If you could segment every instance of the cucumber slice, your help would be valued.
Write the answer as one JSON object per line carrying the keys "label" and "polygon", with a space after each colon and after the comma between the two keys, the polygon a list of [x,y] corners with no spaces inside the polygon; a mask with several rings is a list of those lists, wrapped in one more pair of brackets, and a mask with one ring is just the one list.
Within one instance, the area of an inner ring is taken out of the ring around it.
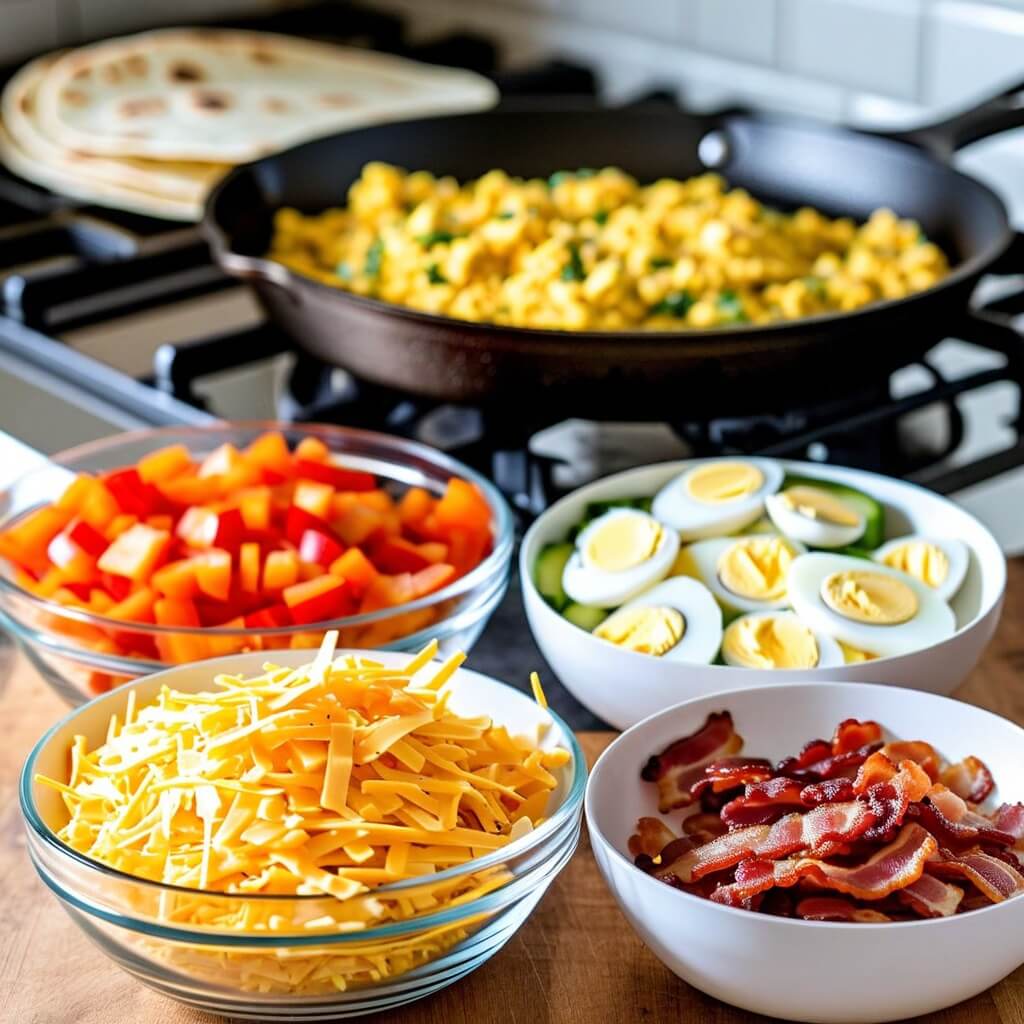
{"label": "cucumber slice", "polygon": [[608,610],[574,603],[570,603],[563,609],[562,614],[565,619],[582,629],[591,632],[607,618]]}
{"label": "cucumber slice", "polygon": [[796,486],[809,486],[828,491],[856,509],[863,516],[865,523],[865,530],[854,546],[859,549],[871,551],[881,545],[885,538],[885,512],[882,505],[865,493],[845,485],[822,479],[786,475],[781,490]]}
{"label": "cucumber slice", "polygon": [[573,545],[568,543],[559,543],[546,546],[540,553],[535,563],[534,576],[538,591],[555,610],[562,611],[569,602],[568,598],[562,586],[562,579],[565,567],[574,550]]}

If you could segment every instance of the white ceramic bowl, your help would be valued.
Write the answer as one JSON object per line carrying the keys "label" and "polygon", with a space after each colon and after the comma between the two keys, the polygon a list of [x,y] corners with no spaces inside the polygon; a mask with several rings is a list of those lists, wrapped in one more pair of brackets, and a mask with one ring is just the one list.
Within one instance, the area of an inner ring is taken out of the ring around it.
{"label": "white ceramic bowl", "polygon": [[[592,769],[584,803],[595,860],[626,918],[659,959],[682,979],[708,994],[747,1010],[793,1020],[860,1024],[901,1019],[938,1010],[985,990],[1024,962],[1024,896],[946,919],[876,924],[824,923],[774,917],[726,907],[675,889],[634,867],[626,845],[639,816],[658,816],[655,786],[641,781],[640,770],[647,758],[674,740],[701,727],[710,711],[730,710],[747,754],[777,759],[797,751],[808,740],[829,733],[840,720],[850,717],[876,720],[897,738],[929,740],[950,762],[974,753],[990,767],[998,786],[993,802],[1024,800],[1024,730],[984,710],[928,693],[861,683],[787,684],[739,690],[688,701],[640,722],[613,742]],[[678,834],[680,815],[661,816]]]}
{"label": "white ceramic bowl", "polygon": [[[537,645],[565,687],[592,712],[621,730],[660,710],[687,699],[719,691],[763,685],[778,685],[788,675],[778,671],[683,663],[622,650],[579,629],[551,608],[536,589],[532,576],[538,553],[549,543],[564,541],[569,530],[580,521],[588,502],[655,494],[663,485],[703,459],[647,466],[614,475],[586,486],[563,498],[537,519],[524,538],[520,554],[520,572],[525,609]],[[798,672],[799,682],[865,680],[948,694],[954,690],[974,666],[997,626],[1006,578],[1006,561],[995,539],[979,521],[951,501],[915,485],[864,471],[779,459],[786,472],[842,483],[869,494],[886,508],[886,539],[916,532],[961,538],[971,551],[966,581],[952,602],[958,625],[955,635],[937,645],[897,657]]]}
{"label": "white ceramic bowl", "polygon": [[[30,754],[22,774],[21,799],[30,855],[39,874],[72,918],[105,954],[152,988],[200,1010],[229,1017],[271,1021],[335,1020],[389,1010],[447,987],[493,956],[524,922],[575,849],[579,835],[586,768],[572,731],[521,691],[477,673],[461,669],[452,677],[449,707],[466,716],[487,714],[514,733],[533,735],[537,725],[550,725],[539,745],[567,747],[573,758],[558,774],[559,783],[549,799],[548,817],[538,828],[501,849],[446,870],[443,877],[453,879],[503,864],[510,877],[501,887],[465,903],[360,930],[309,935],[301,923],[337,908],[332,896],[275,897],[258,894],[209,896],[237,914],[272,900],[285,925],[276,933],[224,931],[171,920],[160,909],[176,889],[122,874],[72,851],[54,833],[67,819],[59,793],[35,780],[36,772],[60,779],[67,773],[67,751],[75,735],[85,735],[91,747],[103,740],[111,713],[122,715],[130,692],[142,706],[165,685],[189,692],[210,689],[216,672],[258,674],[264,661],[295,667],[310,661],[312,651],[288,650],[242,654],[174,668],[124,684],[68,715],[45,735]],[[263,990],[239,983],[247,967],[272,957],[308,959],[312,968],[329,957],[363,957],[369,944],[386,957],[389,947],[440,926],[465,936],[447,947],[440,942],[435,956],[412,969],[340,991],[309,987],[304,979]],[[373,652],[371,657],[391,666],[408,662],[408,654]],[[419,884],[413,879],[374,890],[379,895]]]}

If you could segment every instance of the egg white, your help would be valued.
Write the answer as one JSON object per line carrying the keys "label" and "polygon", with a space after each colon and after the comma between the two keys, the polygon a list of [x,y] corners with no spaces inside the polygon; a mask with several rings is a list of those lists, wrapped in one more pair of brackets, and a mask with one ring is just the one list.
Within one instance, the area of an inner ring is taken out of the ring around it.
{"label": "egg white", "polygon": [[858,522],[852,527],[808,517],[786,505],[780,492],[766,497],[765,506],[769,517],[782,533],[789,537],[814,547],[823,548],[836,548],[854,544],[864,533],[866,524],[863,515],[850,506],[850,511],[856,515]]}
{"label": "egg white", "polygon": [[918,534],[913,534],[890,540],[885,543],[874,552],[873,557],[875,561],[884,564],[884,558],[891,550],[909,542],[918,541],[934,545],[942,550],[948,559],[949,566],[947,576],[940,586],[929,589],[943,600],[949,602],[960,589],[966,576],[970,558],[967,544],[956,538],[943,538]]}
{"label": "egg white", "polygon": [[[897,656],[934,645],[952,636],[956,629],[955,616],[949,606],[930,588],[912,577],[895,569],[856,558],[825,553],[810,553],[798,557],[791,566],[787,586],[790,602],[795,612],[810,628],[856,648],[874,653],[881,657]],[[827,577],[836,572],[865,570],[875,571],[899,579],[914,591],[919,604],[916,614],[908,621],[896,624],[872,624],[853,621],[833,611],[825,602],[821,595],[822,584]]]}
{"label": "egg white", "polygon": [[663,525],[661,538],[655,550],[647,560],[632,568],[616,572],[610,572],[588,563],[584,553],[595,531],[612,518],[628,516],[649,520],[653,517],[637,509],[613,509],[596,519],[580,532],[576,542],[576,550],[567,563],[563,573],[562,586],[569,598],[576,603],[603,608],[614,608],[628,601],[667,576],[677,557],[680,545],[679,533]]}
{"label": "egg white", "polygon": [[[845,664],[844,655],[838,643],[829,636],[808,626],[818,647],[819,659],[815,668],[829,668]],[[788,618],[798,618],[792,611],[769,611],[752,613],[740,616],[732,621],[723,633],[722,656],[726,664],[736,667],[751,668],[731,655],[724,643],[724,634],[746,620]],[[797,671],[792,668],[785,671]]]}
{"label": "egg white", "polygon": [[[735,593],[724,585],[719,576],[718,563],[722,554],[734,544],[752,535],[714,538],[693,543],[685,549],[685,557],[696,576],[714,595],[724,609],[732,613],[753,612],[787,608],[790,604],[788,594],[774,600],[759,600],[746,597]],[[797,557],[803,555],[806,549],[800,542],[785,538]]]}
{"label": "egg white", "polygon": [[661,582],[625,604],[623,608],[648,607],[670,607],[678,611],[684,618],[685,628],[683,636],[675,646],[658,657],[691,663],[710,664],[717,655],[721,646],[723,627],[721,608],[709,590],[697,580],[686,577],[674,577]]}
{"label": "egg white", "polygon": [[[704,460],[695,463],[682,474],[665,485],[653,499],[652,514],[662,522],[678,530],[683,540],[695,540],[726,535],[740,530],[759,519],[763,511],[766,497],[779,489],[784,478],[784,471],[776,462],[767,459],[738,457],[734,459]],[[761,471],[763,480],[761,487],[750,495],[733,501],[717,503],[706,503],[695,500],[687,491],[688,476],[713,461],[750,463]]]}

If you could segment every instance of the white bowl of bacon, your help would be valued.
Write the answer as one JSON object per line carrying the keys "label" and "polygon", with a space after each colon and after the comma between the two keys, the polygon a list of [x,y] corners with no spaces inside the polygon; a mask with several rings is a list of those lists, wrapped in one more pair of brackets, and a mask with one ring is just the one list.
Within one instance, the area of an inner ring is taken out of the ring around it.
{"label": "white bowl of bacon", "polygon": [[732,691],[686,702],[645,719],[618,737],[590,773],[585,810],[597,863],[626,918],[655,955],[680,978],[716,998],[753,1012],[802,1021],[885,1022],[939,1010],[986,990],[1024,962],[1024,734],[1020,727],[984,710],[928,693],[862,683],[805,683]]}

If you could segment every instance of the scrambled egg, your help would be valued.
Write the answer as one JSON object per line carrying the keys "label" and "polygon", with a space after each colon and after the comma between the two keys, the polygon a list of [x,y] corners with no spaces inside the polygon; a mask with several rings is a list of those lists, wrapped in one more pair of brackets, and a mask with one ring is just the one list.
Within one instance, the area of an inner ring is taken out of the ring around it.
{"label": "scrambled egg", "polygon": [[848,218],[832,219],[808,207],[787,214],[764,206],[742,189],[728,189],[722,178],[710,173],[683,181],[667,179],[643,186],[619,169],[562,171],[547,179],[521,180],[496,169],[467,184],[377,162],[368,164],[348,192],[348,206],[308,216],[288,207],[277,212],[270,257],[302,274],[358,294],[454,318],[522,327],[571,330],[700,329],[776,321],[851,310],[879,300],[900,298],[936,284],[950,270],[942,250],[924,238],[917,224],[882,208],[861,225]]}

